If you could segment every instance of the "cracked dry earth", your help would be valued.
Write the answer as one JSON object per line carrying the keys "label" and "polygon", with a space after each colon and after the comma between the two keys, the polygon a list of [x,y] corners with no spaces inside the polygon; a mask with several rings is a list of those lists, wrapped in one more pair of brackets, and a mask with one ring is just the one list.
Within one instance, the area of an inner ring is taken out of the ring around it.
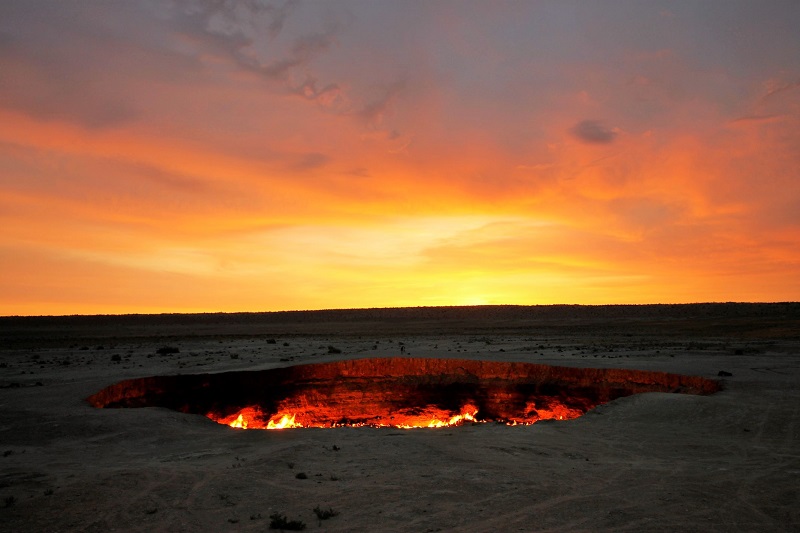
{"label": "cracked dry earth", "polygon": [[[141,319],[134,326],[122,319],[78,324],[0,322],[0,530],[11,531],[267,531],[274,512],[304,523],[312,531],[800,531],[800,320],[796,308],[765,308],[744,318],[725,307],[695,318],[692,307],[669,311],[676,316],[641,318],[637,309],[610,321],[599,314],[579,318],[485,317],[476,309],[473,316],[397,320],[378,317],[273,322],[275,317],[212,317],[200,324]],[[508,361],[587,368],[637,369],[720,379],[724,389],[708,396],[659,392],[631,395],[600,405],[578,419],[513,426],[492,423],[433,429],[358,428],[262,430],[237,430],[204,417],[163,408],[96,409],[84,399],[119,380],[150,376],[267,369],[299,364],[400,356]],[[335,509],[337,515],[321,521],[313,509]],[[176,346],[180,352],[159,356],[158,348]]]}

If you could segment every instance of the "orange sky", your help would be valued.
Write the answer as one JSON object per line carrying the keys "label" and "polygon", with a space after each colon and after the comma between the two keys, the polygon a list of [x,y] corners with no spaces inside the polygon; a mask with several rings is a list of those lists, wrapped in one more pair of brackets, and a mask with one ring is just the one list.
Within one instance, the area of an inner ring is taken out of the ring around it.
{"label": "orange sky", "polygon": [[800,300],[800,32],[800,2],[381,2],[208,2],[189,0],[161,3],[86,0],[79,2],[11,0],[0,8],[0,315],[236,311],[471,304],[626,303]]}

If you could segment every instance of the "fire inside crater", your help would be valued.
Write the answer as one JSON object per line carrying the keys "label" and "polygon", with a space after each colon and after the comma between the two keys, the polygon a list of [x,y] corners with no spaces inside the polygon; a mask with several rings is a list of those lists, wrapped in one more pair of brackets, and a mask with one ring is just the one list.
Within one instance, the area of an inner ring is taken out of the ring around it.
{"label": "fire inside crater", "polygon": [[710,394],[720,390],[719,382],[701,377],[637,370],[560,367],[529,363],[449,359],[399,358],[372,358],[293,366],[265,370],[150,377],[126,380],[101,390],[86,400],[97,408],[146,407],[163,407],[186,413],[201,414],[219,423],[242,429],[279,429],[293,427],[322,427],[363,426],[407,428],[456,426],[464,423],[497,422],[511,425],[530,424],[546,419],[571,420],[599,405],[621,397],[647,392]]}

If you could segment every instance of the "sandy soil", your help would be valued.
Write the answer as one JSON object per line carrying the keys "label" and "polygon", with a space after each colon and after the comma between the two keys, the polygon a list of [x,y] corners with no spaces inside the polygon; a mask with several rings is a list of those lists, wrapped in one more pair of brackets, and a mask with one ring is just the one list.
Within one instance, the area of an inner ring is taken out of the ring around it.
{"label": "sandy soil", "polygon": [[[800,304],[777,306],[691,306],[531,309],[414,310],[339,314],[222,315],[64,319],[0,319],[0,531],[267,531],[274,511],[303,522],[312,531],[800,531]],[[121,379],[153,375],[257,369],[346,358],[399,356],[402,341],[406,356],[520,361],[571,366],[633,368],[714,377],[722,370],[731,373],[722,392],[709,396],[652,393],[615,400],[575,420],[513,427],[490,424],[428,430],[358,428],[238,431],[197,416],[161,409],[93,409],[83,399]],[[312,510],[333,508],[340,514],[322,522]],[[164,344],[181,348],[179,354],[160,356],[155,351]],[[343,353],[328,354],[329,344]]]}

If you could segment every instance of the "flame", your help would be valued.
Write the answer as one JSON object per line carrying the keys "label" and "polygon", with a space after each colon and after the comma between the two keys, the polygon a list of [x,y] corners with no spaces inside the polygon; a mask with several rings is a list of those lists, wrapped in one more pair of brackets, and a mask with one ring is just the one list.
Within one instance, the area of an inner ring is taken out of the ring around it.
{"label": "flame", "polygon": [[267,429],[271,430],[292,428],[311,427],[329,428],[346,426],[353,427],[385,427],[403,429],[452,427],[470,423],[481,423],[492,422],[503,423],[511,426],[532,424],[538,421],[547,419],[564,420],[575,418],[581,415],[582,411],[553,402],[547,405],[537,405],[533,402],[528,403],[525,416],[502,419],[491,418],[487,419],[478,419],[478,408],[471,403],[466,403],[457,413],[431,405],[421,408],[407,409],[350,421],[320,418],[318,412],[310,411],[294,411],[290,405],[273,415],[266,414],[258,407],[246,407],[231,415],[221,417],[210,411],[206,416],[219,423],[238,429]]}
{"label": "flame", "polygon": [[235,428],[247,429],[248,425],[248,421],[247,421],[243,419],[243,415],[240,413],[236,419],[228,424],[230,427]]}
{"label": "flame", "polygon": [[263,417],[260,409],[252,407],[246,407],[231,415],[222,417],[213,412],[206,413],[206,416],[217,423],[224,424],[237,429],[261,429],[263,426]]}
{"label": "flame", "polygon": [[390,424],[390,426],[404,429],[423,428],[437,428],[461,425],[466,421],[475,422],[480,422],[476,417],[478,409],[471,405],[463,407],[460,413],[452,416],[448,419],[433,418],[426,420],[414,420],[409,423],[399,424]]}
{"label": "flame", "polygon": [[271,420],[268,423],[266,429],[280,429],[289,428],[304,427],[300,424],[295,422],[296,414],[290,415],[283,415],[278,422]]}
{"label": "flame", "polygon": [[[394,413],[386,419],[379,418],[372,422],[334,423],[303,423],[297,420],[297,413],[279,413],[268,418],[258,407],[247,407],[232,415],[221,417],[212,412],[207,413],[207,417],[221,424],[225,424],[235,429],[278,429],[308,427],[368,426],[379,427],[390,427],[403,429],[424,428],[440,428],[460,425],[466,422],[478,423],[485,422],[477,418],[478,409],[473,405],[467,404],[457,413],[436,408],[432,406],[419,412],[398,412]],[[264,420],[268,420],[265,425]]]}

